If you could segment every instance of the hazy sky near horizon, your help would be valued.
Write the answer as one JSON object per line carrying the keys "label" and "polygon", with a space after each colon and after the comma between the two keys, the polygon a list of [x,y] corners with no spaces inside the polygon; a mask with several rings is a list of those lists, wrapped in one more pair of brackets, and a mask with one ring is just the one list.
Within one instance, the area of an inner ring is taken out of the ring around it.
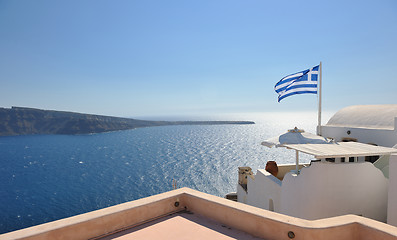
{"label": "hazy sky near horizon", "polygon": [[76,1],[27,0],[23,1],[0,0],[0,107],[21,106],[119,116],[158,116],[280,111],[317,111],[317,96],[312,94],[291,96],[278,103],[273,87],[282,77],[323,63],[323,110],[332,111],[354,104],[397,104],[397,0],[365,1],[238,1],[232,0],[168,1],[153,0],[143,1],[104,1],[98,0]]}

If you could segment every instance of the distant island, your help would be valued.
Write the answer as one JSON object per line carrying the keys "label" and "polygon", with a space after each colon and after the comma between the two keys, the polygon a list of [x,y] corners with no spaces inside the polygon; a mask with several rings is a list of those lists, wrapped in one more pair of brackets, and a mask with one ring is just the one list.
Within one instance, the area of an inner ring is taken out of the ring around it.
{"label": "distant island", "polygon": [[61,111],[46,110],[22,107],[14,107],[10,108],[0,108],[0,136],[30,135],[37,134],[61,134],[68,135],[83,134],[100,133],[113,131],[124,130],[146,127],[174,125],[211,125],[234,124],[255,124],[254,122],[248,121],[154,121],[140,120],[129,118],[124,118],[89,114]]}

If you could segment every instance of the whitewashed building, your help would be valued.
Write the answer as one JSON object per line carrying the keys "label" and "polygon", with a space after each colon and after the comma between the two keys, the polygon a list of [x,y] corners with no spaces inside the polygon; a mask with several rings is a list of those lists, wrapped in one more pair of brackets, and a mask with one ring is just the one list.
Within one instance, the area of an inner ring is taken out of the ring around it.
{"label": "whitewashed building", "polygon": [[370,105],[368,106],[354,106],[345,108],[336,113],[322,129],[322,136],[334,139],[337,143],[331,144],[284,144],[287,148],[313,155],[313,161],[307,165],[299,164],[300,171],[296,172],[295,165],[278,165],[279,171],[276,177],[272,175],[264,169],[259,169],[254,175],[249,167],[240,168],[239,183],[237,187],[237,197],[238,201],[254,206],[296,217],[312,220],[338,216],[348,214],[353,214],[366,217],[397,226],[397,149],[391,148],[397,144],[397,105]]}
{"label": "whitewashed building", "polygon": [[363,105],[351,106],[344,108],[339,111],[330,119],[326,125],[321,127],[322,133],[323,136],[332,138],[338,141],[355,141],[364,143],[375,144],[380,146],[391,147],[397,144],[397,104],[389,104],[387,105]]}

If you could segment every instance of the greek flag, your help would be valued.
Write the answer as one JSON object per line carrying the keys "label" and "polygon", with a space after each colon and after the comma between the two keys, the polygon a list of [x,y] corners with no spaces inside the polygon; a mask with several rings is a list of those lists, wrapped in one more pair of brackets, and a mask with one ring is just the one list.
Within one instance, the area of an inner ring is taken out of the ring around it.
{"label": "greek flag", "polygon": [[310,93],[317,94],[317,85],[319,70],[319,65],[309,69],[293,74],[289,75],[281,79],[274,87],[275,91],[279,94],[278,98],[278,102],[287,97],[297,94],[301,94]]}

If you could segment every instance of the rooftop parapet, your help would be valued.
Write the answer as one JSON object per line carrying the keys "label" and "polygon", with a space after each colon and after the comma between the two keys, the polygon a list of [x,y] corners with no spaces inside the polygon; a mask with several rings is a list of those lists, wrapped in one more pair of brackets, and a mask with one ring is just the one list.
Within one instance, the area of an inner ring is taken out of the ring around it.
{"label": "rooftop parapet", "polygon": [[179,211],[188,211],[221,224],[226,227],[235,229],[256,237],[267,239],[314,239],[389,239],[397,239],[397,228],[377,221],[353,215],[348,215],[326,219],[311,221],[295,218],[224,199],[187,188],[183,188],[134,201],[99,210],[76,216],[0,235],[0,239],[50,239],[54,240],[61,239],[86,239],[104,237],[109,234],[118,232]]}

